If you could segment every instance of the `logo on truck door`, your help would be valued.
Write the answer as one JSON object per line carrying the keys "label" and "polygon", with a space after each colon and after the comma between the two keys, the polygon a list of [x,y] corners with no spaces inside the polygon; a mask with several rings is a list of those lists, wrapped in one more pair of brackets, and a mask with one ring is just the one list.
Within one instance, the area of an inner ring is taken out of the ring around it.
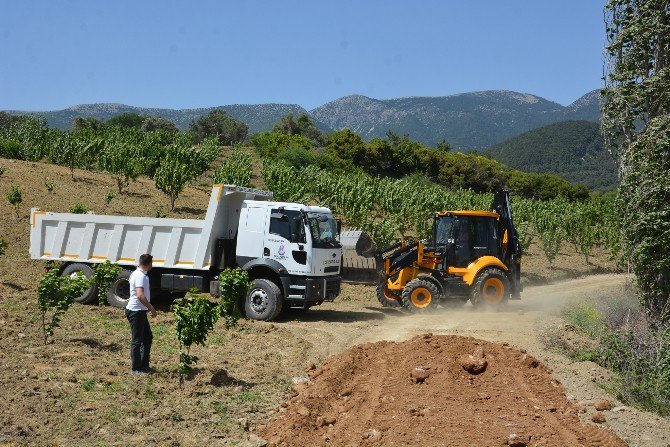
{"label": "logo on truck door", "polygon": [[284,256],[285,254],[285,247],[283,243],[281,243],[278,249],[278,252],[279,256]]}

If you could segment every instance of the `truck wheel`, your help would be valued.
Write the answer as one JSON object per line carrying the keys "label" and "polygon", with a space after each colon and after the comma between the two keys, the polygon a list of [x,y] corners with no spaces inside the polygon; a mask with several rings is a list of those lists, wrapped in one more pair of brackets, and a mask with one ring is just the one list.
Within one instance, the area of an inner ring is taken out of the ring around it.
{"label": "truck wheel", "polygon": [[377,299],[381,303],[383,307],[398,307],[402,305],[402,297],[400,291],[394,291],[388,289],[388,283],[386,280],[385,282],[378,284],[376,290]]}
{"label": "truck wheel", "polygon": [[69,276],[71,277],[78,274],[83,274],[88,279],[92,281],[92,286],[88,289],[80,296],[75,298],[75,302],[83,304],[94,303],[97,299],[97,293],[98,289],[96,284],[93,282],[94,272],[90,265],[79,263],[73,263],[65,267],[61,272],[61,276]]}
{"label": "truck wheel", "polygon": [[505,272],[497,268],[488,268],[479,273],[471,287],[470,300],[475,307],[497,307],[504,303],[508,300],[510,292],[510,284]]}
{"label": "truck wheel", "polygon": [[107,302],[111,306],[119,308],[125,308],[128,303],[130,295],[130,288],[129,279],[132,273],[130,270],[123,269],[119,274],[115,280],[112,283],[106,293]]}
{"label": "truck wheel", "polygon": [[425,279],[417,278],[407,283],[402,292],[402,300],[404,307],[414,313],[427,313],[436,309],[440,300],[439,290],[433,282]]}
{"label": "truck wheel", "polygon": [[264,279],[254,279],[245,300],[244,308],[247,318],[263,321],[270,321],[275,319],[281,312],[283,305],[283,299],[282,294],[278,286],[270,280]]}

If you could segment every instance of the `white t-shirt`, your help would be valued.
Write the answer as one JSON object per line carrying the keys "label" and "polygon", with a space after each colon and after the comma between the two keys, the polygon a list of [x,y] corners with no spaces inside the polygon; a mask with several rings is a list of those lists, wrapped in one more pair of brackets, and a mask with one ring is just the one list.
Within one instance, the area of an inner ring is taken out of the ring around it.
{"label": "white t-shirt", "polygon": [[138,267],[131,275],[129,279],[130,287],[130,298],[126,307],[130,311],[148,310],[148,308],[141,303],[137,297],[136,288],[138,287],[142,287],[144,291],[144,295],[150,303],[150,282],[147,273]]}

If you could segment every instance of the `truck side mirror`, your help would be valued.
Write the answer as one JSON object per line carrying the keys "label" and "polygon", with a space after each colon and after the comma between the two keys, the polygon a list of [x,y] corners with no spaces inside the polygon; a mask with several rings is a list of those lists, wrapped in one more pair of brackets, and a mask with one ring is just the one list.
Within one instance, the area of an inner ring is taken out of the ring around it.
{"label": "truck side mirror", "polygon": [[341,234],[342,226],[342,221],[338,219],[336,222],[337,226],[337,235],[339,236]]}

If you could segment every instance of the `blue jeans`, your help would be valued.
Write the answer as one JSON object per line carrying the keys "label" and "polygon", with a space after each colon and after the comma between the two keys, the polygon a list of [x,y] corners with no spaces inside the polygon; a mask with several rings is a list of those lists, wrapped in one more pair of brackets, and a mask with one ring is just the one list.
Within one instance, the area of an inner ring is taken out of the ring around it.
{"label": "blue jeans", "polygon": [[153,336],[149,323],[147,315],[147,311],[142,310],[138,311],[133,311],[126,309],[125,314],[130,324],[131,334],[131,340],[130,353],[133,371],[145,371],[149,369],[150,353]]}

